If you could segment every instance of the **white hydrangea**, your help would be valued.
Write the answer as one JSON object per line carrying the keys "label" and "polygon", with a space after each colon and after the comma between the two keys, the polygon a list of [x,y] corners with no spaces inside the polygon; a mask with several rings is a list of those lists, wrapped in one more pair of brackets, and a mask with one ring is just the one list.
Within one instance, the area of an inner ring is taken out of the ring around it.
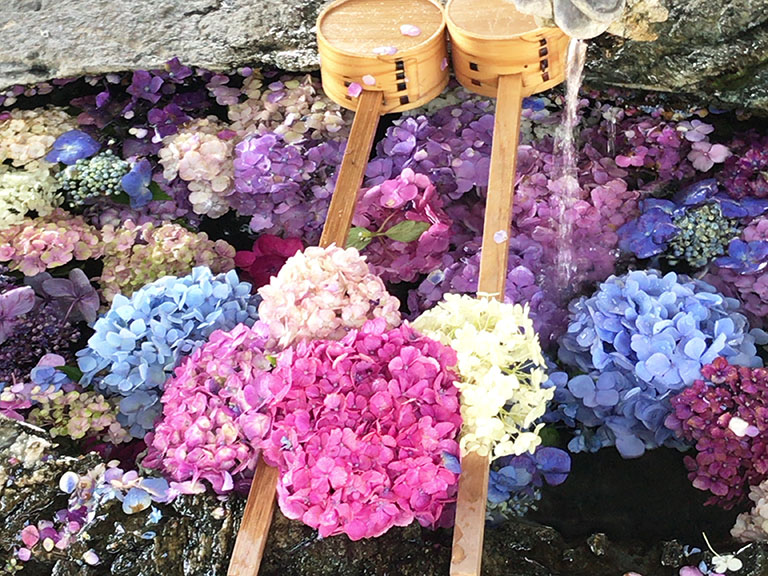
{"label": "white hydrangea", "polygon": [[460,444],[463,455],[474,451],[481,455],[493,454],[493,458],[532,451],[539,445],[538,427],[532,428],[536,420],[544,414],[547,403],[554,394],[554,389],[542,389],[545,361],[527,308],[488,299],[476,299],[467,295],[446,294],[444,301],[422,315],[413,323],[413,327],[426,335],[452,347],[457,353],[460,382],[456,383],[461,393],[462,415],[464,422]]}
{"label": "white hydrangea", "polygon": [[62,108],[52,107],[46,109],[20,110],[14,110],[0,114],[0,164],[10,159],[14,167],[27,166],[34,169],[37,163],[50,151],[57,137],[66,132],[77,128],[76,119],[69,115]]}
{"label": "white hydrangea", "polygon": [[22,222],[29,211],[35,211],[40,216],[46,216],[52,213],[54,209],[62,203],[63,197],[57,192],[58,184],[51,174],[48,163],[38,161],[32,169],[14,169],[6,165],[0,165],[0,231]]}

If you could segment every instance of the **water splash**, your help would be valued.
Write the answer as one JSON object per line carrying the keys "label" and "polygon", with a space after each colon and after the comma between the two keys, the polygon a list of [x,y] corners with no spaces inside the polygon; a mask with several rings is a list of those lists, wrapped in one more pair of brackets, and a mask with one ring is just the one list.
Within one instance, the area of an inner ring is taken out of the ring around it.
{"label": "water splash", "polygon": [[556,167],[556,187],[559,191],[558,214],[558,234],[556,244],[555,271],[555,281],[559,292],[563,293],[568,292],[571,281],[576,272],[572,244],[573,218],[566,218],[566,212],[579,198],[580,192],[577,168],[577,153],[574,134],[578,119],[579,90],[583,79],[583,74],[586,57],[587,44],[582,40],[572,39],[568,45],[566,72],[566,100],[562,120],[555,139]]}

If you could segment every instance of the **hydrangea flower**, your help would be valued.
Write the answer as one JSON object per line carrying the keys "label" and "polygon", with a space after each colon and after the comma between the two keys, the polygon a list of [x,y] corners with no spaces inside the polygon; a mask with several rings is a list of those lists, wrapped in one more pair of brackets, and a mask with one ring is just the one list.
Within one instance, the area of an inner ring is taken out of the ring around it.
{"label": "hydrangea flower", "polygon": [[35,305],[35,295],[33,289],[28,286],[23,286],[0,292],[0,344],[6,341],[9,336],[14,332],[19,317],[33,309]]}
{"label": "hydrangea flower", "polygon": [[235,271],[214,276],[207,267],[198,267],[185,277],[166,276],[139,289],[129,298],[119,294],[115,296],[110,308],[93,326],[95,332],[88,341],[88,346],[78,353],[78,365],[83,374],[81,382],[85,385],[92,384],[109,396],[118,395],[128,397],[138,391],[149,394],[152,404],[142,395],[141,410],[129,405],[119,413],[120,422],[131,430],[135,437],[142,437],[147,430],[144,424],[159,415],[160,407],[157,402],[159,392],[183,356],[190,354],[217,329],[230,329],[241,323],[252,324],[257,318],[257,298],[250,293],[250,284],[239,281]]}
{"label": "hydrangea flower", "polygon": [[163,170],[163,177],[170,181],[177,177],[187,182],[190,191],[189,200],[196,214],[217,218],[226,213],[229,209],[227,198],[233,191],[233,168],[232,161],[234,142],[226,128],[216,117],[197,119],[186,124],[176,133],[163,139],[163,147],[158,153]]}
{"label": "hydrangea flower", "polygon": [[289,238],[283,239],[273,235],[265,234],[258,237],[253,244],[252,251],[237,251],[235,258],[235,263],[238,268],[244,270],[246,279],[250,281],[255,289],[269,283],[270,279],[276,275],[285,263],[287,259],[304,249],[300,238]]}
{"label": "hydrangea flower", "polygon": [[60,135],[54,142],[51,150],[45,157],[46,161],[53,163],[59,162],[69,166],[74,164],[79,160],[88,158],[96,154],[101,149],[101,144],[94,139],[88,134],[80,130],[70,130]]}
{"label": "hydrangea flower", "polygon": [[82,260],[101,257],[103,249],[98,231],[88,225],[82,217],[71,215],[58,208],[47,217],[32,219],[27,218],[21,223],[0,231],[0,262],[10,262],[10,270],[20,270],[25,276],[34,276],[46,270],[67,264],[72,260]]}
{"label": "hydrangea flower", "polygon": [[156,226],[151,223],[136,225],[131,221],[125,221],[118,230],[106,225],[101,231],[104,251],[104,269],[99,280],[104,298],[109,302],[119,293],[127,296],[148,283],[166,275],[184,275],[197,266],[207,266],[213,273],[226,272],[234,268],[235,249],[224,240],[210,241],[206,233],[195,233],[178,224],[166,223]]}
{"label": "hydrangea flower", "polygon": [[758,485],[749,487],[749,500],[753,501],[753,506],[751,510],[739,514],[731,531],[731,536],[738,540],[746,542],[759,542],[768,540],[768,480],[763,480]]}
{"label": "hydrangea flower", "polygon": [[50,107],[46,109],[41,108],[29,110],[14,109],[4,114],[0,122],[0,164],[10,160],[14,167],[26,166],[34,170],[53,145],[58,136],[77,127],[76,119],[68,114],[64,109],[56,107]]}
{"label": "hydrangea flower", "polygon": [[361,329],[351,331],[339,341],[325,340],[301,343],[280,353],[270,379],[280,384],[291,382],[290,388],[275,409],[273,427],[264,445],[264,458],[279,467],[278,502],[284,514],[318,529],[321,537],[345,533],[353,540],[381,535],[394,525],[405,526],[416,520],[423,526],[435,527],[456,497],[458,474],[445,466],[444,455],[458,457],[457,437],[461,424],[458,393],[454,385],[456,356],[451,349],[421,335],[407,325],[390,330],[382,317],[367,322]]}
{"label": "hydrangea flower", "polygon": [[143,466],[160,469],[181,486],[191,488],[202,480],[209,482],[217,494],[227,493],[235,487],[235,482],[250,478],[256,466],[261,442],[270,430],[269,408],[286,394],[289,382],[275,378],[268,373],[272,366],[264,353],[265,335],[258,323],[252,329],[241,323],[230,331],[216,331],[211,334],[209,341],[182,362],[167,383],[162,397],[163,417],[146,439],[149,450]]}
{"label": "hydrangea flower", "polygon": [[624,457],[638,457],[646,449],[673,441],[671,432],[663,428],[663,421],[670,410],[668,396],[689,386],[701,376],[701,367],[724,355],[733,363],[754,366],[762,365],[754,344],[765,342],[765,334],[750,329],[748,321],[739,311],[738,301],[723,296],[707,283],[671,273],[663,276],[656,270],[630,272],[622,276],[611,276],[591,297],[582,297],[571,302],[568,331],[560,340],[559,357],[564,364],[586,374],[570,379],[565,375],[552,377],[559,418],[571,424],[580,423],[588,428],[597,428],[576,437],[569,447],[577,451],[615,444]]}
{"label": "hydrangea flower", "polygon": [[395,178],[361,191],[352,224],[356,227],[353,232],[364,232],[365,247],[361,248],[374,272],[382,277],[385,282],[409,282],[415,280],[419,275],[431,272],[441,262],[441,258],[449,249],[452,221],[443,210],[443,202],[427,175],[414,173],[411,169],[407,168]]}
{"label": "hydrangea flower", "polygon": [[415,329],[452,347],[457,352],[460,380],[457,384],[461,394],[463,426],[461,442],[462,455],[473,451],[483,455],[493,454],[494,458],[533,450],[541,441],[536,429],[529,431],[536,420],[544,414],[546,402],[552,398],[553,391],[541,387],[544,377],[544,359],[526,307],[506,304],[493,300],[447,294],[442,302],[416,319],[413,324]]}
{"label": "hydrangea flower", "polygon": [[318,339],[340,339],[351,329],[362,327],[366,320],[373,318],[383,318],[389,328],[400,324],[399,301],[387,292],[380,278],[371,273],[365,260],[355,249],[343,249],[333,245],[327,248],[310,247],[288,259],[278,274],[257,291],[263,300],[259,308],[260,319],[268,326],[270,337],[269,348],[277,347],[281,349],[303,340]]}
{"label": "hydrangea flower", "polygon": [[123,190],[130,198],[130,203],[132,208],[140,208],[146,206],[152,199],[152,193],[149,187],[152,181],[152,168],[150,162],[146,159],[141,159],[133,165],[129,172],[124,175],[121,180],[121,186]]}
{"label": "hydrangea flower", "polygon": [[706,504],[717,504],[728,509],[746,499],[749,487],[758,485],[768,478],[768,446],[764,440],[768,426],[768,373],[766,369],[731,365],[726,358],[719,357],[701,369],[702,377],[670,400],[673,410],[667,417],[665,424],[678,435],[695,444],[696,457],[687,456],[685,461],[694,487],[712,493]]}
{"label": "hydrangea flower", "polygon": [[34,212],[39,216],[48,216],[63,202],[63,197],[58,192],[58,185],[47,166],[40,166],[35,169],[26,169],[16,170],[0,164],[0,231],[8,228],[13,225],[21,224],[30,212]]}
{"label": "hydrangea flower", "polygon": [[648,258],[654,255],[659,254],[667,250],[669,241],[679,234],[680,230],[675,224],[673,217],[674,205],[670,202],[664,201],[662,206],[658,201],[645,211],[636,219],[628,222],[618,230],[619,238],[619,246],[622,250],[634,253],[639,258]]}

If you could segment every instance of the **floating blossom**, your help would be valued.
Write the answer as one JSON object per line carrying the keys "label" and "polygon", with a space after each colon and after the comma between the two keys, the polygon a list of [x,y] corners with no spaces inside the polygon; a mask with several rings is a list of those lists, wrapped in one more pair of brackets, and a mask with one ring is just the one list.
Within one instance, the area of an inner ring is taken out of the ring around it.
{"label": "floating blossom", "polygon": [[570,446],[573,451],[592,450],[615,444],[623,456],[630,458],[642,455],[645,449],[669,443],[676,445],[671,432],[663,427],[664,418],[670,411],[669,396],[689,386],[701,377],[702,366],[711,362],[718,356],[727,356],[731,362],[751,366],[761,366],[755,344],[765,340],[761,331],[751,331],[746,318],[738,312],[738,301],[723,296],[707,283],[671,273],[663,276],[656,270],[631,272],[622,276],[611,276],[591,297],[582,297],[571,302],[568,332],[560,340],[559,358],[567,365],[587,374],[569,380],[565,375],[552,380],[557,389],[555,399],[559,404],[559,418],[573,424],[580,423],[591,430],[577,438]]}
{"label": "floating blossom", "polygon": [[318,529],[321,537],[345,533],[353,540],[381,535],[394,525],[405,526],[416,520],[423,526],[434,527],[441,523],[444,509],[456,500],[458,474],[446,467],[445,457],[456,459],[459,451],[456,439],[461,423],[454,371],[456,356],[451,349],[421,335],[407,325],[389,330],[384,318],[376,318],[338,341],[323,340],[301,343],[280,353],[271,379],[292,384],[276,408],[272,430],[264,446],[264,459],[279,466],[278,501],[283,514]]}
{"label": "floating blossom", "polygon": [[110,302],[118,293],[127,296],[148,283],[168,275],[183,276],[197,266],[207,266],[213,273],[226,272],[234,268],[235,249],[224,240],[210,241],[206,233],[194,233],[178,224],[165,223],[159,226],[149,223],[138,226],[127,220],[118,231],[107,225],[102,231],[104,251],[104,269],[99,280],[104,299]]}
{"label": "floating blossom", "polygon": [[405,24],[400,26],[400,33],[405,36],[414,37],[418,37],[421,33],[421,29],[417,26],[409,24]]}
{"label": "floating blossom", "polygon": [[301,239],[295,238],[289,238],[283,239],[273,235],[266,234],[259,237],[253,244],[252,251],[237,251],[235,258],[235,263],[238,268],[245,270],[246,274],[246,279],[250,280],[255,290],[268,283],[271,278],[277,275],[287,259],[304,249]]}
{"label": "floating blossom", "polygon": [[58,191],[58,185],[47,165],[18,170],[0,164],[0,231],[14,225],[22,223],[31,212],[35,212],[39,216],[49,216],[64,199]]}
{"label": "floating blossom", "polygon": [[730,154],[728,148],[720,144],[712,144],[708,142],[700,141],[695,141],[692,145],[692,149],[688,156],[688,158],[696,169],[703,172],[707,171],[712,168],[714,164],[724,162]]}
{"label": "floating blossom", "polygon": [[28,312],[35,306],[35,295],[33,289],[28,286],[16,288],[0,293],[0,345],[13,333],[19,317]]}
{"label": "floating blossom", "polygon": [[139,390],[150,397],[141,395],[124,407],[121,402],[120,422],[136,437],[142,437],[159,413],[158,392],[182,358],[195,350],[217,329],[230,329],[240,323],[252,324],[257,317],[256,308],[257,300],[250,292],[250,285],[239,281],[234,271],[214,276],[207,267],[197,267],[189,275],[179,278],[167,276],[147,285],[133,293],[130,299],[120,294],[116,295],[108,312],[96,321],[93,327],[95,332],[88,341],[88,347],[78,353],[78,365],[83,374],[82,382],[85,386],[92,383],[109,396],[119,395],[129,397]]}
{"label": "floating blossom", "polygon": [[361,85],[357,82],[353,82],[348,85],[347,94],[352,97],[355,98],[359,97],[362,93],[363,90]]}
{"label": "floating blossom", "polygon": [[46,109],[20,110],[13,110],[3,115],[0,121],[0,164],[10,160],[14,167],[26,166],[31,169],[35,168],[52,147],[58,136],[70,130],[77,128],[76,120],[60,108],[51,107]]}
{"label": "floating blossom", "polygon": [[385,282],[413,282],[419,275],[429,273],[441,263],[441,258],[449,249],[453,222],[443,209],[443,201],[426,175],[418,174],[407,168],[398,177],[361,191],[352,224],[357,227],[351,231],[363,234],[362,241],[357,246],[366,257],[374,273],[380,275]]}
{"label": "floating blossom", "polygon": [[121,178],[121,187],[125,193],[129,195],[131,208],[140,208],[146,206],[152,199],[152,193],[149,187],[152,181],[152,168],[150,162],[146,159],[142,159],[134,164],[130,171]]}
{"label": "floating blossom", "polygon": [[696,455],[685,460],[693,485],[712,494],[706,504],[717,504],[727,509],[746,499],[749,486],[756,486],[768,478],[768,448],[763,440],[768,430],[768,370],[731,365],[725,358],[720,357],[702,368],[703,379],[696,380],[693,385],[671,399],[673,410],[664,423],[678,435],[696,444]]}
{"label": "floating blossom", "polygon": [[45,157],[46,161],[53,163],[59,162],[68,165],[73,165],[79,160],[89,158],[98,152],[102,145],[94,139],[88,134],[80,130],[70,130],[59,136],[53,144],[52,150]]}
{"label": "floating blossom", "polygon": [[162,398],[163,418],[147,437],[148,453],[142,464],[146,467],[162,469],[173,481],[191,486],[202,480],[209,482],[217,494],[228,493],[239,483],[252,477],[258,460],[260,444],[270,431],[271,420],[269,409],[287,393],[289,382],[270,376],[271,363],[263,352],[266,336],[258,324],[253,329],[241,324],[228,332],[218,331],[212,333],[208,342],[184,360],[166,384]]}
{"label": "floating blossom", "polygon": [[67,278],[53,278],[46,272],[34,278],[42,290],[43,296],[47,297],[58,307],[60,317],[74,321],[84,320],[90,324],[95,321],[100,303],[98,294],[91,284],[85,273],[80,268],[74,268],[69,273]]}
{"label": "floating blossom", "polygon": [[10,262],[10,269],[20,271],[27,276],[34,276],[49,269],[64,265],[73,260],[84,260],[101,257],[103,249],[98,233],[79,216],[73,216],[62,210],[57,209],[44,218],[26,219],[21,223],[0,231],[0,262]]}
{"label": "floating blossom", "polygon": [[163,140],[163,147],[158,153],[163,170],[163,177],[170,181],[178,176],[187,183],[190,191],[189,200],[195,213],[217,219],[230,209],[226,197],[233,192],[233,171],[232,160],[234,140],[222,137],[222,132],[227,127],[214,116],[206,118],[193,120],[181,128],[178,133],[169,136]]}
{"label": "floating blossom", "polygon": [[398,52],[397,47],[393,46],[381,46],[373,49],[372,52],[377,55],[393,55]]}
{"label": "floating blossom", "polygon": [[437,307],[422,314],[413,324],[414,328],[452,347],[457,352],[460,380],[457,384],[461,394],[463,424],[461,443],[462,455],[474,451],[482,455],[493,454],[494,458],[533,450],[541,441],[536,429],[530,431],[535,421],[544,414],[546,402],[552,398],[553,391],[541,388],[544,377],[544,359],[526,307],[502,303],[493,300],[448,294]]}
{"label": "floating blossom", "polygon": [[258,291],[263,300],[259,308],[260,319],[268,326],[270,337],[269,348],[276,346],[282,349],[299,341],[324,338],[340,339],[351,329],[362,327],[366,320],[373,318],[383,318],[389,328],[400,324],[399,303],[396,298],[388,294],[381,279],[371,273],[365,260],[355,249],[343,249],[333,245],[328,248],[310,247],[288,259],[280,272]]}

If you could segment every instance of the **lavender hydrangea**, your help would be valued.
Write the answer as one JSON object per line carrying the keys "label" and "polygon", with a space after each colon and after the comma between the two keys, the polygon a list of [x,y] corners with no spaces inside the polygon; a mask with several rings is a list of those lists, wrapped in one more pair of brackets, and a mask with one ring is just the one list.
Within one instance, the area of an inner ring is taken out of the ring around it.
{"label": "lavender hydrangea", "polygon": [[240,323],[251,325],[257,320],[258,297],[251,294],[251,285],[240,281],[234,271],[214,276],[207,267],[198,267],[185,277],[166,276],[141,288],[130,297],[117,294],[108,312],[97,320],[87,347],[78,353],[78,365],[83,374],[82,383],[94,385],[108,396],[121,395],[119,421],[137,437],[143,436],[161,410],[157,399],[166,380],[182,358],[196,349],[217,329],[230,330]]}
{"label": "lavender hydrangea", "polygon": [[672,273],[664,275],[655,270],[631,272],[622,276],[611,276],[591,297],[582,297],[571,302],[568,331],[560,340],[559,358],[567,367],[583,373],[569,379],[565,373],[550,376],[550,383],[556,387],[557,414],[552,418],[597,429],[575,439],[570,446],[573,451],[592,450],[614,443],[625,458],[640,456],[646,448],[652,448],[671,441],[672,432],[663,428],[664,419],[670,410],[668,397],[701,378],[701,367],[719,356],[726,357],[730,363],[755,367],[763,364],[756,352],[756,343],[766,343],[765,332],[750,329],[747,318],[739,312],[738,300],[722,296],[708,283]]}

